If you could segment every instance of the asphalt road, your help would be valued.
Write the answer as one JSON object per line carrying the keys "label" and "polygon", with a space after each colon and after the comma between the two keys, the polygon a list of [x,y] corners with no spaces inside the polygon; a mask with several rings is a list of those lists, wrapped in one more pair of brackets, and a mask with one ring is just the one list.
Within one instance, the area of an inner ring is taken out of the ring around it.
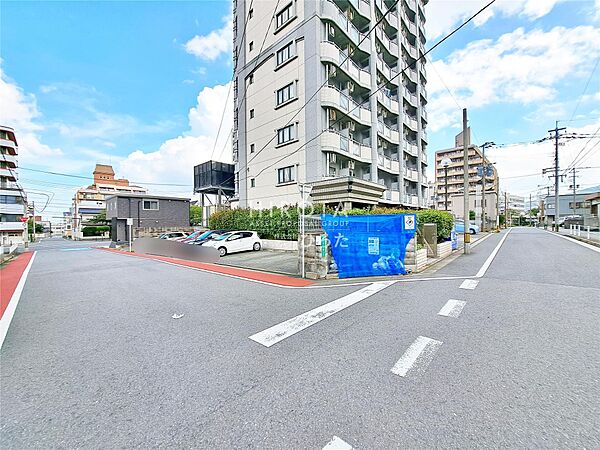
{"label": "asphalt road", "polygon": [[[575,242],[535,229],[524,228],[486,238],[467,256],[460,257],[431,276],[441,279],[380,285],[285,289],[96,250],[91,245],[52,239],[37,245],[38,252],[1,353],[1,448],[229,448],[286,449],[323,448],[334,436],[355,448],[442,448],[489,447],[600,448],[600,363],[597,350],[600,346],[600,254]],[[460,289],[467,277],[478,282],[474,289]],[[268,347],[259,342],[266,336],[279,341]],[[487,265],[494,249],[497,257]],[[473,277],[487,266],[481,278]],[[326,304],[314,313],[303,314]]]}

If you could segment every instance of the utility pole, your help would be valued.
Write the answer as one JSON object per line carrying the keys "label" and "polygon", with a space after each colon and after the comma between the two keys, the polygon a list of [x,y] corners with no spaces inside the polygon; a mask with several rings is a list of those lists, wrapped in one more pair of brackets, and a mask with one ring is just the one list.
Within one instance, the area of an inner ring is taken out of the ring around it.
{"label": "utility pole", "polygon": [[464,166],[464,254],[469,254],[471,245],[470,242],[470,225],[469,202],[469,162],[468,155],[470,140],[468,131],[467,110],[465,107],[463,110],[463,137],[464,159],[463,168]]}
{"label": "utility pole", "polygon": [[558,121],[556,121],[554,129],[548,131],[551,135],[554,133],[555,144],[554,167],[554,176],[555,190],[554,194],[555,200],[555,214],[554,227],[556,232],[560,231],[559,230],[559,221],[560,217],[559,198],[559,156],[558,152],[559,142],[559,135],[560,131],[566,130],[566,127],[558,128]]}
{"label": "utility pole", "polygon": [[570,187],[573,191],[573,215],[576,215],[576,190],[578,186],[577,184],[576,186],[576,170],[577,170],[574,166],[572,170],[573,179],[572,183],[573,183]]}
{"label": "utility pole", "polygon": [[496,145],[492,142],[485,142],[482,146],[483,169],[482,172],[482,189],[481,222],[481,231],[484,232],[485,230],[485,205],[486,185],[486,181],[488,165],[485,156],[485,149],[494,145]]}
{"label": "utility pole", "polygon": [[32,220],[32,233],[33,241],[35,244],[36,240],[35,219],[35,204],[33,200],[32,203],[32,211],[33,215]]}
{"label": "utility pole", "polygon": [[505,228],[508,228],[508,207],[507,194],[508,193],[504,192],[505,214]]}

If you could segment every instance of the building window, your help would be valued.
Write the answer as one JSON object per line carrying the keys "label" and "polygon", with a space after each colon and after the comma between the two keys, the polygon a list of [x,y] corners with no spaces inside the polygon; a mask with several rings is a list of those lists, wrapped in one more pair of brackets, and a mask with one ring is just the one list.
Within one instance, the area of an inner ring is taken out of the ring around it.
{"label": "building window", "polygon": [[277,106],[281,105],[296,97],[295,96],[295,83],[293,82],[276,91],[277,93]]}
{"label": "building window", "polygon": [[253,84],[254,80],[253,74],[250,74],[248,77],[248,85],[249,85]]}
{"label": "building window", "polygon": [[143,209],[146,210],[159,210],[159,201],[157,200],[143,200]]}
{"label": "building window", "polygon": [[250,144],[250,153],[254,153],[255,151],[255,144]]}
{"label": "building window", "polygon": [[254,44],[252,40],[249,44],[249,51],[252,51],[253,49]]}
{"label": "building window", "polygon": [[276,53],[276,62],[277,66],[280,66],[291,59],[291,58],[295,56],[295,51],[294,42],[290,42],[290,43],[281,49]]}
{"label": "building window", "polygon": [[250,187],[253,188],[255,187],[255,179],[253,178],[251,178],[250,183]]}
{"label": "building window", "polygon": [[290,22],[293,17],[292,12],[292,8],[293,4],[291,3],[288,5],[279,12],[276,16],[276,30],[278,30],[288,23],[289,22]]}
{"label": "building window", "polygon": [[278,184],[290,183],[295,181],[295,167],[293,166],[289,166],[282,168],[278,169]]}
{"label": "building window", "polygon": [[250,119],[254,118],[255,114],[255,110],[253,109],[251,109],[250,112]]}
{"label": "building window", "polygon": [[292,141],[296,139],[296,124],[292,124],[285,127],[281,128],[277,130],[277,136],[278,144],[283,144]]}

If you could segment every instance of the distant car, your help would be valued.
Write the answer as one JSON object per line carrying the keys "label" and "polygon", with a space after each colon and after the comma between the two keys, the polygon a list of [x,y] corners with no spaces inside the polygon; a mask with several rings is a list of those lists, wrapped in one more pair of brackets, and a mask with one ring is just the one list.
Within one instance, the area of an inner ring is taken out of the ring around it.
{"label": "distant car", "polygon": [[583,226],[584,224],[584,218],[580,215],[569,215],[559,220],[559,226],[561,226],[565,228],[569,228],[572,225],[576,225]]}
{"label": "distant car", "polygon": [[202,245],[208,241],[213,240],[222,235],[229,232],[229,230],[209,230],[196,237],[193,241],[187,243],[198,245]]}
{"label": "distant car", "polygon": [[[454,225],[457,233],[464,233],[465,229],[464,225],[464,221],[455,221]],[[475,234],[479,233],[480,230],[478,226],[470,222],[469,227],[469,233],[471,234]]]}
{"label": "distant car", "polygon": [[179,242],[188,243],[193,241],[204,232],[202,231],[195,231],[187,236],[180,238],[177,239]]}
{"label": "distant car", "polygon": [[257,233],[252,231],[237,231],[225,233],[214,239],[204,243],[203,246],[216,248],[218,250],[221,257],[231,253],[253,250],[258,252],[262,247],[262,242]]}
{"label": "distant car", "polygon": [[164,233],[160,235],[159,234],[159,239],[172,240],[178,240],[176,239],[187,237],[187,234],[186,234],[182,232],[167,232],[169,233]]}

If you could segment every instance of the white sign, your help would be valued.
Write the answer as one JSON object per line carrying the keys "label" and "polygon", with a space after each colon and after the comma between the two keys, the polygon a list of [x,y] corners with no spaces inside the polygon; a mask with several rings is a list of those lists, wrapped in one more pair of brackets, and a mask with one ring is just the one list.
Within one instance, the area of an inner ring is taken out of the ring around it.
{"label": "white sign", "polygon": [[373,255],[379,255],[379,237],[368,237],[368,254]]}
{"label": "white sign", "polygon": [[126,219],[127,223],[128,226],[132,226],[133,224],[133,218],[128,218]]}
{"label": "white sign", "polygon": [[405,230],[414,230],[415,228],[415,216],[411,215],[406,215],[404,218],[404,226]]}

